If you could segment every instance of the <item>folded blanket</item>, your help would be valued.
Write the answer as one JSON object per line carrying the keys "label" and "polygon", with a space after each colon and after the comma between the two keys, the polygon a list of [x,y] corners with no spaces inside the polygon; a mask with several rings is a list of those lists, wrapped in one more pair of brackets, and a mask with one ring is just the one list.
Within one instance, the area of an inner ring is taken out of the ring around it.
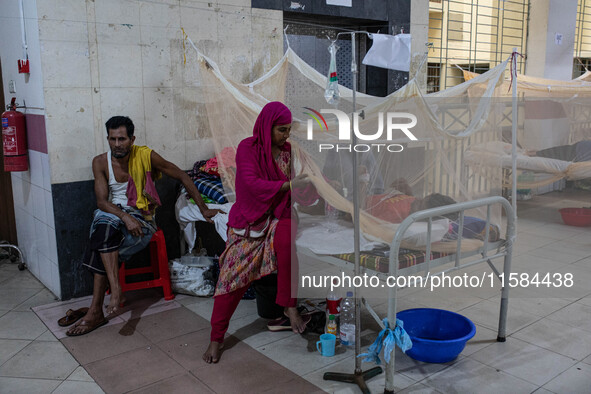
{"label": "folded blanket", "polygon": [[194,182],[196,186],[200,193],[210,198],[216,202],[220,204],[224,204],[228,202],[224,195],[224,191],[222,183],[220,178],[199,178]]}

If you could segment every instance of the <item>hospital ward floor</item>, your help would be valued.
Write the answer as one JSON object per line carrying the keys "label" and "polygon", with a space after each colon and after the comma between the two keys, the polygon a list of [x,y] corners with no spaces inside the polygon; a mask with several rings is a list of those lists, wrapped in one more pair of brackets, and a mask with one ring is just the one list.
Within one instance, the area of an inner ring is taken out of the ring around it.
{"label": "hospital ward floor", "polygon": [[[208,341],[213,299],[182,296],[166,303],[155,291],[129,292],[126,309],[106,325],[84,336],[71,338],[65,336],[65,329],[56,324],[65,311],[88,305],[88,298],[57,302],[52,294],[27,271],[18,271],[17,266],[4,259],[0,264],[0,393],[208,393],[309,393],[313,392],[358,393],[355,385],[322,380],[325,372],[354,372],[353,350],[339,347],[334,357],[322,357],[316,350],[317,334],[297,335],[286,331],[273,333],[266,330],[266,320],[257,317],[255,301],[242,301],[231,323],[226,348],[218,365],[207,365],[200,359]],[[519,223],[513,261],[513,272],[571,273],[580,290],[574,295],[560,288],[535,299],[517,291],[510,293],[506,343],[496,342],[500,293],[498,289],[446,288],[433,295],[428,289],[404,289],[398,292],[398,310],[420,307],[442,308],[458,312],[470,318],[476,325],[477,333],[457,359],[444,365],[416,362],[397,350],[394,380],[397,392],[410,393],[590,393],[591,388],[591,228],[563,226],[558,208],[590,206],[589,192],[552,192],[518,204]],[[379,328],[364,311],[361,343],[365,348],[374,340]],[[367,382],[372,392],[383,392],[385,377],[383,373]],[[484,263],[468,268],[468,272],[482,272],[489,268]],[[373,304],[381,316],[386,312],[386,302]],[[364,371],[375,364],[363,363]]]}

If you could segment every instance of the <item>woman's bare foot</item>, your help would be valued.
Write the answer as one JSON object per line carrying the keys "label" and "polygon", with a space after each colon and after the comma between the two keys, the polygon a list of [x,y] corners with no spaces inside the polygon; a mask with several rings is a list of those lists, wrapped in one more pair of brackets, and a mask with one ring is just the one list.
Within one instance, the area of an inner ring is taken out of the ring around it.
{"label": "woman's bare foot", "polygon": [[216,341],[211,341],[206,351],[202,356],[203,360],[207,363],[216,363],[218,362],[220,357],[221,351],[223,348],[223,343],[215,342]]}
{"label": "woman's bare foot", "polygon": [[301,316],[295,307],[288,307],[284,309],[286,316],[290,319],[291,327],[293,332],[301,334],[306,328],[306,324],[303,320]]}

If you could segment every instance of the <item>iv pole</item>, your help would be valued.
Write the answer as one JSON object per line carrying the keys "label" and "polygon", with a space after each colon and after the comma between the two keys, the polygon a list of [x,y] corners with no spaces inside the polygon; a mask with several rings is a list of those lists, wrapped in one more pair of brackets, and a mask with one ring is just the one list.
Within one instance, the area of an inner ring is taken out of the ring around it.
{"label": "iv pole", "polygon": [[[361,353],[360,337],[361,313],[361,301],[358,293],[358,289],[354,287],[355,311],[355,370],[353,374],[330,372],[326,372],[323,376],[323,380],[331,380],[357,384],[363,393],[370,393],[365,381],[383,372],[382,368],[378,366],[363,372],[361,368],[361,359],[358,357]],[[355,224],[354,229],[354,259],[355,263],[354,274],[360,276],[360,231],[359,190],[358,186],[359,178],[357,169],[358,165],[358,153],[356,150],[353,155],[352,166],[353,164],[353,203],[354,207],[353,220]],[[358,71],[356,57],[356,33],[367,34],[369,38],[372,38],[371,33],[364,31],[355,31],[351,32],[338,32],[335,42],[340,35],[350,34],[352,45],[352,57],[351,70],[353,78],[352,95],[353,105],[352,119],[356,110],[356,100],[357,78]],[[357,142],[357,136],[352,129],[352,146],[355,146]],[[353,121],[350,126],[353,127]]]}

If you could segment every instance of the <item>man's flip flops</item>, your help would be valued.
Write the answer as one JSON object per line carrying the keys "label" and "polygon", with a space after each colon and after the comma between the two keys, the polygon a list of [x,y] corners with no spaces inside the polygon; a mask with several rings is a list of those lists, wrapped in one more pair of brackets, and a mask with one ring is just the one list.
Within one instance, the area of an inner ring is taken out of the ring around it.
{"label": "man's flip flops", "polygon": [[[87,322],[88,321],[83,320],[77,325],[69,329],[66,333],[67,336],[79,336],[87,334],[92,331],[108,323],[108,321],[105,317],[103,320],[99,322],[92,325]],[[74,333],[75,332],[71,332],[71,331],[76,328],[80,328],[83,330],[82,331]]]}
{"label": "man's flip flops", "polygon": [[89,308],[86,307],[75,310],[69,309],[66,313],[66,315],[58,320],[58,325],[62,327],[65,327],[70,325],[76,322],[80,319],[85,316],[89,309]]}

